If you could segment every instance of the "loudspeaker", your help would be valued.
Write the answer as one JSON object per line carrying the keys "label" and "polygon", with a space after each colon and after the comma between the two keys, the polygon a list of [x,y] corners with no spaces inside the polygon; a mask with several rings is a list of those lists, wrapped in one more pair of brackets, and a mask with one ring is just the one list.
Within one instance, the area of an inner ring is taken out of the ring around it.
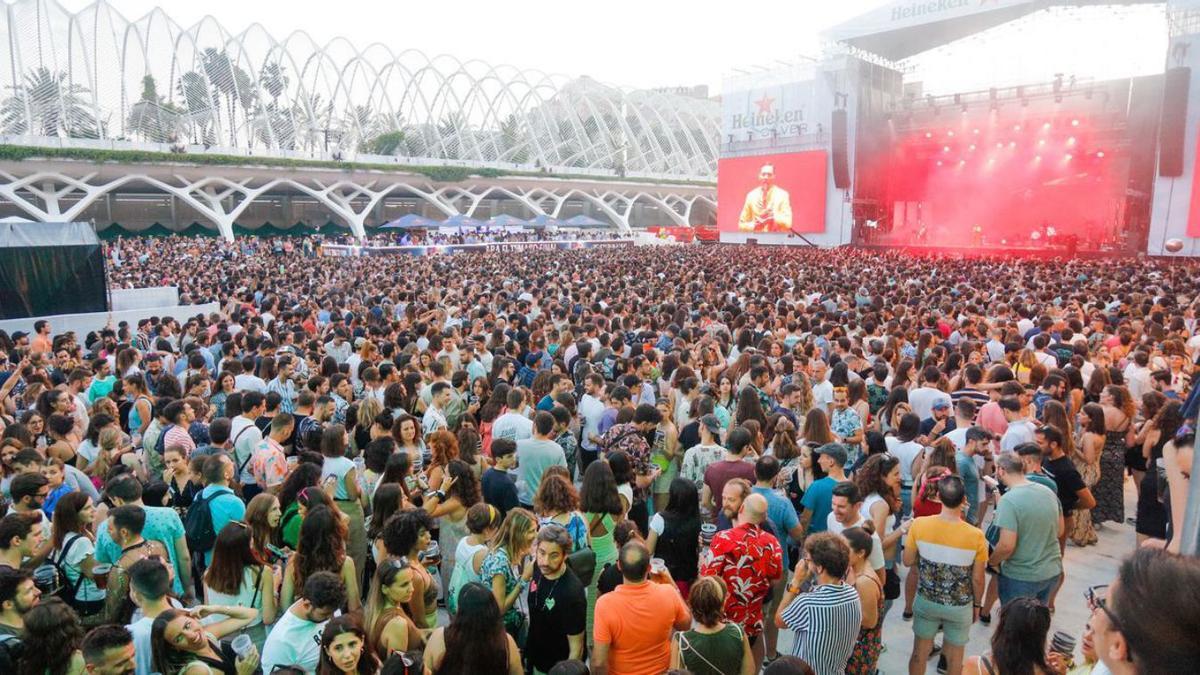
{"label": "loudspeaker", "polygon": [[1190,67],[1179,67],[1166,70],[1164,81],[1163,103],[1159,133],[1159,176],[1176,177],[1183,175],[1184,161],[1184,143],[1186,128],[1186,118],[1191,72]]}
{"label": "loudspeaker", "polygon": [[847,113],[845,109],[839,109],[832,112],[832,162],[835,187],[839,189],[845,189],[850,187],[850,176],[847,143]]}

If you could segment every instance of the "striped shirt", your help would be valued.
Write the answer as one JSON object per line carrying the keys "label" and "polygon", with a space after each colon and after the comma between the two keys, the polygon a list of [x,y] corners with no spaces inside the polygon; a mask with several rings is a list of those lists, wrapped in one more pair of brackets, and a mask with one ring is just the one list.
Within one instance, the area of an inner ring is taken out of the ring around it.
{"label": "striped shirt", "polygon": [[950,393],[953,404],[957,405],[958,401],[963,398],[969,399],[975,403],[977,410],[990,401],[989,395],[985,392],[965,386],[964,388]]}
{"label": "striped shirt", "polygon": [[796,633],[792,654],[808,663],[818,675],[842,675],[857,640],[862,620],[861,606],[858,594],[854,587],[840,582],[820,586],[808,593],[801,594],[784,610],[782,617],[787,627]]}

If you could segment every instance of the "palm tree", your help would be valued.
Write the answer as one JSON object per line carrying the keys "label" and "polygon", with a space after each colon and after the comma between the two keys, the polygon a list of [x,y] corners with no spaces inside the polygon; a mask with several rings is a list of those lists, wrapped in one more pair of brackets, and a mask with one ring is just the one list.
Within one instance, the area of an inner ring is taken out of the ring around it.
{"label": "palm tree", "polygon": [[224,97],[229,122],[230,146],[237,146],[237,110],[239,106],[247,113],[251,110],[255,99],[251,77],[232,61],[225,50],[218,50],[210,47],[205,49],[201,57],[202,68],[216,95]]}
{"label": "palm tree", "polygon": [[499,131],[500,160],[521,164],[528,162],[529,154],[529,143],[527,135],[521,122],[515,113],[510,113],[501,123]]}
{"label": "palm tree", "polygon": [[211,127],[215,115],[219,123],[220,108],[215,106],[204,75],[195,71],[188,71],[181,76],[177,85],[177,91],[183,105],[183,110],[187,124],[191,131],[192,141],[207,144],[216,144],[215,130]]}
{"label": "palm tree", "polygon": [[42,65],[28,72],[20,85],[7,87],[12,93],[0,106],[0,126],[6,134],[21,135],[56,136],[74,138],[100,138],[101,126],[83,97],[90,91],[81,85],[71,82],[65,72],[53,72]]}
{"label": "palm tree", "polygon": [[148,141],[160,143],[171,142],[178,139],[179,132],[182,126],[183,112],[175,104],[163,101],[162,97],[158,94],[156,80],[152,75],[148,74],[143,77],[143,89],[140,99],[131,106],[126,126],[130,133],[139,134]]}

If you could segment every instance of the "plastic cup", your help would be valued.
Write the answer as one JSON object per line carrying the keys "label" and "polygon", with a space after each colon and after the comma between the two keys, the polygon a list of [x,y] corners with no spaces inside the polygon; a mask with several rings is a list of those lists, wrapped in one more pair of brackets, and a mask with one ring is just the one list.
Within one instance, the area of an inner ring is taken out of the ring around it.
{"label": "plastic cup", "polygon": [[104,589],[107,587],[108,579],[108,575],[112,566],[109,564],[97,564],[93,566],[92,571],[94,583],[98,589]]}
{"label": "plastic cup", "polygon": [[233,639],[231,643],[232,648],[239,658],[245,659],[255,648],[252,640],[247,634],[240,634]]}
{"label": "plastic cup", "polygon": [[666,572],[666,564],[664,559],[656,557],[653,557],[650,562],[652,574],[660,575]]}

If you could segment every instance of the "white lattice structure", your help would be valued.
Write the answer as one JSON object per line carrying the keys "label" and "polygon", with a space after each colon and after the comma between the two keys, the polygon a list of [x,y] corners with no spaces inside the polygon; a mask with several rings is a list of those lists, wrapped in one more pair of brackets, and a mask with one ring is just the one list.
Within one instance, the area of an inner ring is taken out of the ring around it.
{"label": "white lattice structure", "polygon": [[584,78],[571,78],[406,50],[398,52],[378,43],[360,49],[342,37],[323,44],[301,31],[279,39],[257,23],[235,35],[211,17],[185,29],[159,8],[132,22],[102,0],[72,14],[53,0],[16,0],[4,8],[0,70],[5,89],[0,107],[0,134],[49,138],[86,138],[225,147],[262,154],[362,153],[500,164],[633,175],[714,179],[719,129],[718,107],[715,101],[648,91],[627,91]]}
{"label": "white lattice structure", "polygon": [[376,209],[385,198],[406,197],[423,201],[445,216],[457,215],[476,216],[484,199],[513,200],[530,216],[560,217],[567,200],[586,203],[624,232],[630,231],[630,217],[635,203],[651,204],[673,225],[688,225],[696,209],[716,210],[714,189],[704,186],[662,186],[625,182],[521,178],[498,178],[470,180],[455,184],[438,184],[420,175],[343,171],[294,171],[256,167],[230,167],[215,174],[213,166],[82,164],[71,162],[0,162],[0,200],[11,203],[25,215],[39,222],[75,221],[86,217],[88,210],[107,197],[127,193],[167,195],[187,205],[217,228],[222,236],[232,241],[234,224],[256,200],[283,195],[300,195],[316,201],[335,217],[346,223],[356,237],[363,237],[368,219],[379,225]]}

